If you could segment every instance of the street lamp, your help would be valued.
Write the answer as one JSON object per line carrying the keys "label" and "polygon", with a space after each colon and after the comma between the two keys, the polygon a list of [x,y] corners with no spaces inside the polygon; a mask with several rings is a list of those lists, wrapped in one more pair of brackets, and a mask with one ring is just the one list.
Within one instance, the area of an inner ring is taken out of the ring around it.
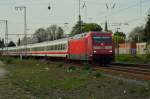
{"label": "street lamp", "polygon": [[27,27],[26,14],[26,6],[18,6],[14,8],[16,9],[14,10],[18,10],[22,11],[23,9],[24,13],[24,29],[25,41],[25,57],[27,53]]}
{"label": "street lamp", "polygon": [[51,7],[49,2],[48,10],[51,10]]}

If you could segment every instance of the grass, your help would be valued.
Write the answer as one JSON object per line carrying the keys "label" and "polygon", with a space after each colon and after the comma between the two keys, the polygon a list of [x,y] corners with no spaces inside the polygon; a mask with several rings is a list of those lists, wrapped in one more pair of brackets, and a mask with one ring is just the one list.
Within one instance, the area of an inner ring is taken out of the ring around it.
{"label": "grass", "polygon": [[[3,85],[0,84],[0,89],[3,88],[3,91],[5,88],[5,94],[1,91],[0,91],[0,95],[3,94],[3,96],[7,96],[7,91],[10,92],[9,97],[15,97],[14,99],[18,96],[22,98],[17,98],[20,99],[31,99],[31,97],[35,97],[35,99],[60,99],[58,98],[65,99],[122,99],[122,97],[124,97],[123,99],[147,99],[147,97],[150,97],[149,93],[150,91],[149,89],[150,87],[146,87],[124,82],[119,80],[104,77],[101,71],[92,71],[91,66],[87,65],[80,69],[75,66],[71,66],[67,67],[62,64],[64,63],[45,63],[33,59],[25,60],[20,61],[19,59],[12,59],[10,63],[5,66],[5,67],[9,72],[8,77],[5,81],[4,79],[5,84]],[[89,69],[85,68],[83,68],[87,66],[90,67]],[[124,91],[126,91],[126,94],[124,94]],[[10,99],[8,98],[6,97],[6,99]]]}
{"label": "grass", "polygon": [[145,64],[150,63],[150,55],[120,55],[115,57],[117,58],[115,60],[118,62],[122,62],[135,63],[141,63]]}

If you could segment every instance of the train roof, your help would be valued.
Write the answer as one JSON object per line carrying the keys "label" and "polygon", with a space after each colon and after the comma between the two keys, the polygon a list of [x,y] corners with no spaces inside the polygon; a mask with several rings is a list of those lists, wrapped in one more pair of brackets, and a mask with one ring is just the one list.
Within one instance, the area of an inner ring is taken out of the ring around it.
{"label": "train roof", "polygon": [[86,32],[79,34],[75,35],[72,37],[70,38],[75,39],[77,39],[82,38],[88,35],[93,34],[100,34],[98,33],[105,34],[113,34],[111,32],[107,32],[97,31],[89,31],[91,32]]}
{"label": "train roof", "polygon": [[[27,47],[27,48],[40,47],[52,45],[57,44],[62,44],[67,43],[69,38],[62,38],[64,39],[60,39],[52,41],[47,41],[39,43],[32,44],[28,44]],[[8,46],[8,50],[21,49],[26,47],[26,45],[21,45],[23,46],[9,47]],[[6,50],[6,48],[2,49],[2,47],[0,50]]]}

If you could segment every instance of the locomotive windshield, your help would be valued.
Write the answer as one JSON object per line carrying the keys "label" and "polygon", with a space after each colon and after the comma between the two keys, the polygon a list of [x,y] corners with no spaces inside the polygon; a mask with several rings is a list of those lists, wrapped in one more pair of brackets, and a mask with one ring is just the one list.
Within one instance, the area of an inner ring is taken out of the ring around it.
{"label": "locomotive windshield", "polygon": [[111,43],[112,42],[112,38],[107,36],[99,36],[101,37],[97,36],[95,37],[93,37],[94,44],[95,43]]}

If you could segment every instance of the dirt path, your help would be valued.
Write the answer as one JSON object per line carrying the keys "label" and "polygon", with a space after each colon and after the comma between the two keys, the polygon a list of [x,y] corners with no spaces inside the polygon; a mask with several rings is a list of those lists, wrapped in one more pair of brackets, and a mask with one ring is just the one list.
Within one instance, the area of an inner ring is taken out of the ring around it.
{"label": "dirt path", "polygon": [[3,78],[7,73],[7,71],[1,66],[5,65],[0,61],[0,78]]}

